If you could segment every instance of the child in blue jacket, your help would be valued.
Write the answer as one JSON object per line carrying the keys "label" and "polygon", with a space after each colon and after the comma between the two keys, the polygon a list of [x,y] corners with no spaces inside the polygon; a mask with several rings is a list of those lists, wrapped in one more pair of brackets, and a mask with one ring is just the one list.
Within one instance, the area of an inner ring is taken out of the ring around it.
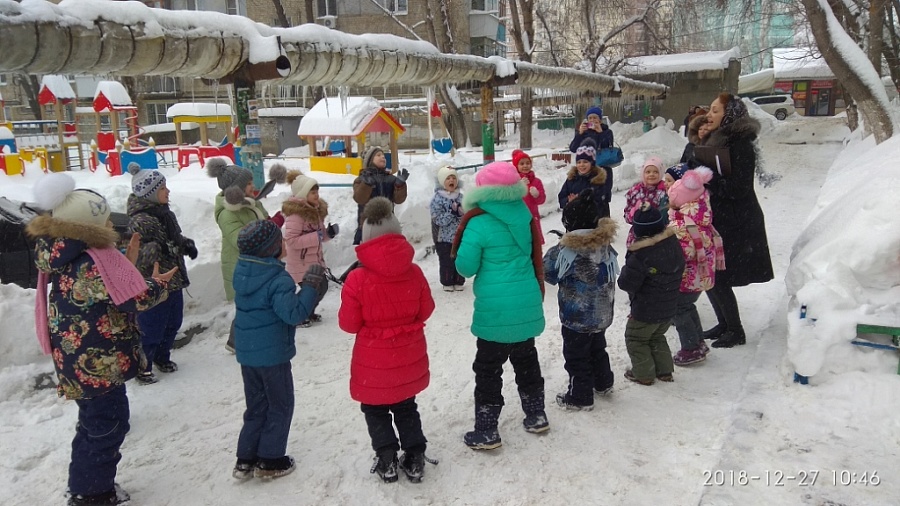
{"label": "child in blue jacket", "polygon": [[240,254],[235,268],[233,280],[236,310],[234,325],[236,359],[241,365],[246,404],[237,450],[237,462],[232,474],[242,480],[254,477],[270,479],[290,474],[295,467],[293,458],[285,454],[294,405],[293,381],[290,360],[297,354],[294,339],[297,324],[307,319],[327,290],[327,280],[320,265],[311,265],[301,283],[301,290],[295,294],[296,285],[281,260],[284,254],[283,239],[279,227],[269,220],[259,220],[248,223],[239,231],[237,242]]}
{"label": "child in blue jacket", "polygon": [[599,218],[593,198],[602,198],[596,190],[586,189],[563,209],[562,220],[567,232],[556,246],[552,247],[543,258],[545,281],[559,286],[558,297],[560,320],[562,324],[563,352],[566,370],[569,374],[568,390],[556,396],[557,405],[567,410],[593,410],[595,392],[604,396],[612,390],[614,379],[606,349],[605,330],[612,324],[615,292],[615,278],[618,270],[617,255],[611,244],[617,229],[616,223],[608,217]]}

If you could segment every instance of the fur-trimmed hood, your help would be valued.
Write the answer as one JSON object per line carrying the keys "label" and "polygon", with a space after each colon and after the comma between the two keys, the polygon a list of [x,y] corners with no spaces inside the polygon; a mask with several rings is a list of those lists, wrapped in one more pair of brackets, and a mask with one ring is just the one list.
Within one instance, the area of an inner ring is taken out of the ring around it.
{"label": "fur-trimmed hood", "polygon": [[101,248],[114,247],[119,238],[118,233],[110,228],[76,222],[54,218],[48,215],[42,215],[35,218],[27,225],[26,232],[32,237],[46,236],[52,238],[65,238],[77,240],[84,242],[88,248]]}
{"label": "fur-trimmed hood", "polygon": [[695,144],[699,144],[701,141],[699,137],[699,130],[701,125],[705,123],[707,119],[706,115],[701,115],[695,117],[691,119],[688,125],[688,130],[687,135],[689,142]]}
{"label": "fur-trimmed hood", "polygon": [[596,228],[592,229],[584,229],[568,232],[562,236],[559,242],[560,246],[569,248],[577,252],[584,252],[593,251],[604,246],[608,246],[614,240],[618,226],[615,221],[607,217],[600,219]]}
{"label": "fur-trimmed hood", "polygon": [[667,227],[661,233],[648,237],[644,237],[637,239],[628,247],[628,251],[636,251],[656,244],[670,237],[675,235],[675,230],[671,227]]}
{"label": "fur-trimmed hood", "polygon": [[[586,176],[591,176],[590,183],[592,185],[601,185],[605,184],[607,175],[605,170],[601,170],[597,165],[592,165],[590,170]],[[577,168],[573,166],[567,174],[567,179],[572,180],[579,176],[584,177],[577,173]]]}
{"label": "fur-trimmed hood", "polygon": [[724,147],[730,145],[736,140],[744,138],[752,141],[757,138],[761,128],[760,123],[755,119],[747,115],[736,120],[732,123],[724,127],[720,127],[712,132],[702,145],[717,147]]}
{"label": "fur-trimmed hood", "polygon": [[527,188],[524,182],[520,180],[515,184],[507,186],[492,185],[488,186],[477,187],[466,192],[463,198],[463,207],[466,212],[475,207],[481,207],[480,204],[491,202],[498,202],[521,201],[527,193]]}
{"label": "fur-trimmed hood", "polygon": [[297,215],[305,221],[309,223],[318,223],[323,220],[328,214],[328,205],[326,201],[320,198],[318,207],[314,207],[305,199],[299,199],[295,197],[290,197],[282,203],[282,212],[285,217],[293,215]]}

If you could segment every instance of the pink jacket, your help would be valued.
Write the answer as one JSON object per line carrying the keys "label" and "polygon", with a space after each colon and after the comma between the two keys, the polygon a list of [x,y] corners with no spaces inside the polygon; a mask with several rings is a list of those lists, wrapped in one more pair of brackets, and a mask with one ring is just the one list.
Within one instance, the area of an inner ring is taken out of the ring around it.
{"label": "pink jacket", "polygon": [[284,236],[286,247],[286,255],[284,259],[287,271],[292,277],[295,282],[301,282],[309,266],[314,264],[325,265],[322,243],[330,240],[326,232],[324,220],[328,212],[328,204],[320,198],[318,208],[312,206],[304,199],[290,197],[283,203],[282,212],[285,217],[284,230]]}
{"label": "pink jacket", "polygon": [[[643,182],[636,183],[626,194],[626,204],[624,212],[624,218],[627,223],[631,224],[633,221],[633,215],[643,202],[648,202],[662,213],[666,213],[666,209],[661,209],[662,204],[668,202],[665,183],[661,180],[657,185],[650,187],[646,186]],[[626,247],[631,245],[635,238],[633,228],[629,230],[626,242]]]}
{"label": "pink jacket", "polygon": [[685,267],[679,291],[686,293],[702,292],[711,289],[715,283],[715,271],[724,269],[724,252],[720,236],[712,224],[712,215],[708,191],[704,190],[699,199],[685,204],[679,209],[670,209],[669,214],[670,222],[669,227],[673,228],[682,248],[685,260]]}
{"label": "pink jacket", "polygon": [[[542,181],[532,171],[522,176],[525,181],[528,188],[528,192],[523,199],[536,222],[541,239],[541,244],[544,244],[544,240],[541,227],[539,210],[538,206],[546,203],[546,195]],[[531,188],[535,188],[538,192],[538,196],[534,197],[531,193]]]}

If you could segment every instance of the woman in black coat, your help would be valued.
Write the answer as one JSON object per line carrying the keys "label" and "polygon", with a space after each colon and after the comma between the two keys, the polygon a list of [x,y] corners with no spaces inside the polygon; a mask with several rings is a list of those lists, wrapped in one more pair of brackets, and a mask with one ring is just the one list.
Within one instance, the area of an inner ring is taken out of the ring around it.
{"label": "woman in black coat", "polygon": [[[770,281],[774,278],[766,234],[764,216],[755,193],[754,184],[758,155],[756,141],[760,128],[759,122],[749,116],[746,108],[739,98],[724,92],[713,101],[707,114],[707,125],[711,132],[708,137],[699,141],[693,154],[696,163],[713,168],[714,177],[708,184],[714,226],[723,239],[726,269],[716,273],[715,287],[707,292],[718,321],[717,325],[703,334],[705,339],[716,339],[712,347],[727,348],[745,344],[746,340],[733,287]],[[720,157],[717,164],[716,153]]]}

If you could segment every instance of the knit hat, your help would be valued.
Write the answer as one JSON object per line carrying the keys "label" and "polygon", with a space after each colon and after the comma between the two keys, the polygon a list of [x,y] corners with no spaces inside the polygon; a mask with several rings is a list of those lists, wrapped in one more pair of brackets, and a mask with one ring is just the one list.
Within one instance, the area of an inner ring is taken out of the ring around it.
{"label": "knit hat", "polygon": [[514,166],[518,169],[519,163],[521,160],[526,159],[531,160],[530,156],[522,150],[517,149],[512,152],[512,162]]}
{"label": "knit hat", "polygon": [[682,178],[689,168],[687,163],[680,163],[666,169],[665,173],[670,175],[673,179],[673,180],[677,181]]}
{"label": "knit hat", "polygon": [[567,231],[596,228],[600,216],[594,201],[592,188],[587,188],[581,192],[578,196],[567,204],[563,210],[562,217],[562,221]]}
{"label": "knit hat", "polygon": [[380,146],[370,146],[364,151],[363,156],[363,163],[362,165],[363,169],[374,167],[372,164],[372,160],[374,156],[378,151],[384,154],[384,149]]}
{"label": "knit hat", "polygon": [[709,167],[701,166],[687,172],[669,188],[668,193],[671,207],[677,209],[689,202],[695,201],[701,196],[705,189],[704,185],[712,179],[712,172]]}
{"label": "knit hat", "polygon": [[663,164],[661,158],[654,156],[650,156],[643,163],[640,176],[643,182],[643,176],[646,169],[650,166],[655,166],[658,170],[658,171],[662,172],[662,166]]}
{"label": "knit hat", "polygon": [[282,234],[278,226],[270,220],[256,220],[245,225],[238,234],[237,243],[240,254],[265,258],[270,257],[280,257],[282,249]]}
{"label": "knit hat", "polygon": [[437,179],[440,186],[442,187],[447,178],[451,176],[456,176],[458,180],[458,176],[454,167],[448,166],[443,166],[438,170],[437,175]]}
{"label": "knit hat", "polygon": [[732,97],[725,105],[725,109],[723,117],[720,124],[720,127],[724,127],[732,123],[736,120],[747,115],[747,109],[743,102],[740,98],[732,96]]}
{"label": "knit hat", "polygon": [[583,160],[589,161],[594,164],[596,156],[596,150],[597,146],[593,139],[585,138],[576,151],[576,161]]}
{"label": "knit hat", "polygon": [[165,176],[157,170],[150,169],[146,170],[142,170],[141,166],[135,162],[130,162],[127,169],[132,176],[132,188],[133,192],[137,197],[144,198],[158,203],[157,192],[166,182]]}
{"label": "knit hat", "polygon": [[509,162],[497,161],[488,164],[476,172],[475,181],[477,187],[488,186],[510,186],[518,183],[521,178],[516,168]]}
{"label": "knit hat", "polygon": [[390,200],[384,197],[374,197],[366,205],[363,212],[362,236],[361,240],[363,243],[381,236],[389,234],[402,234],[401,226],[393,212],[393,205]]}
{"label": "knit hat", "polygon": [[70,175],[62,173],[52,173],[45,176],[35,184],[33,190],[38,206],[45,210],[50,210],[53,217],[58,219],[90,225],[105,226],[110,217],[110,209],[106,199],[95,191],[84,189],[75,189],[75,181]]}
{"label": "knit hat", "polygon": [[585,117],[586,118],[592,114],[596,114],[601,120],[603,117],[603,112],[600,106],[593,106],[589,108],[588,108],[586,112]]}
{"label": "knit hat", "polygon": [[306,199],[309,192],[318,186],[318,182],[314,179],[303,174],[299,171],[290,171],[287,176],[287,181],[291,186],[291,191],[293,196],[299,199]]}
{"label": "knit hat", "polygon": [[252,173],[248,170],[239,166],[230,164],[223,157],[214,157],[207,160],[206,167],[209,176],[217,179],[218,186],[223,192],[226,202],[233,205],[238,205],[243,201],[245,188],[253,179]]}
{"label": "knit hat", "polygon": [[648,202],[644,202],[638,210],[634,213],[632,224],[635,237],[646,237],[655,235],[663,231],[666,226],[666,222],[660,211]]}

